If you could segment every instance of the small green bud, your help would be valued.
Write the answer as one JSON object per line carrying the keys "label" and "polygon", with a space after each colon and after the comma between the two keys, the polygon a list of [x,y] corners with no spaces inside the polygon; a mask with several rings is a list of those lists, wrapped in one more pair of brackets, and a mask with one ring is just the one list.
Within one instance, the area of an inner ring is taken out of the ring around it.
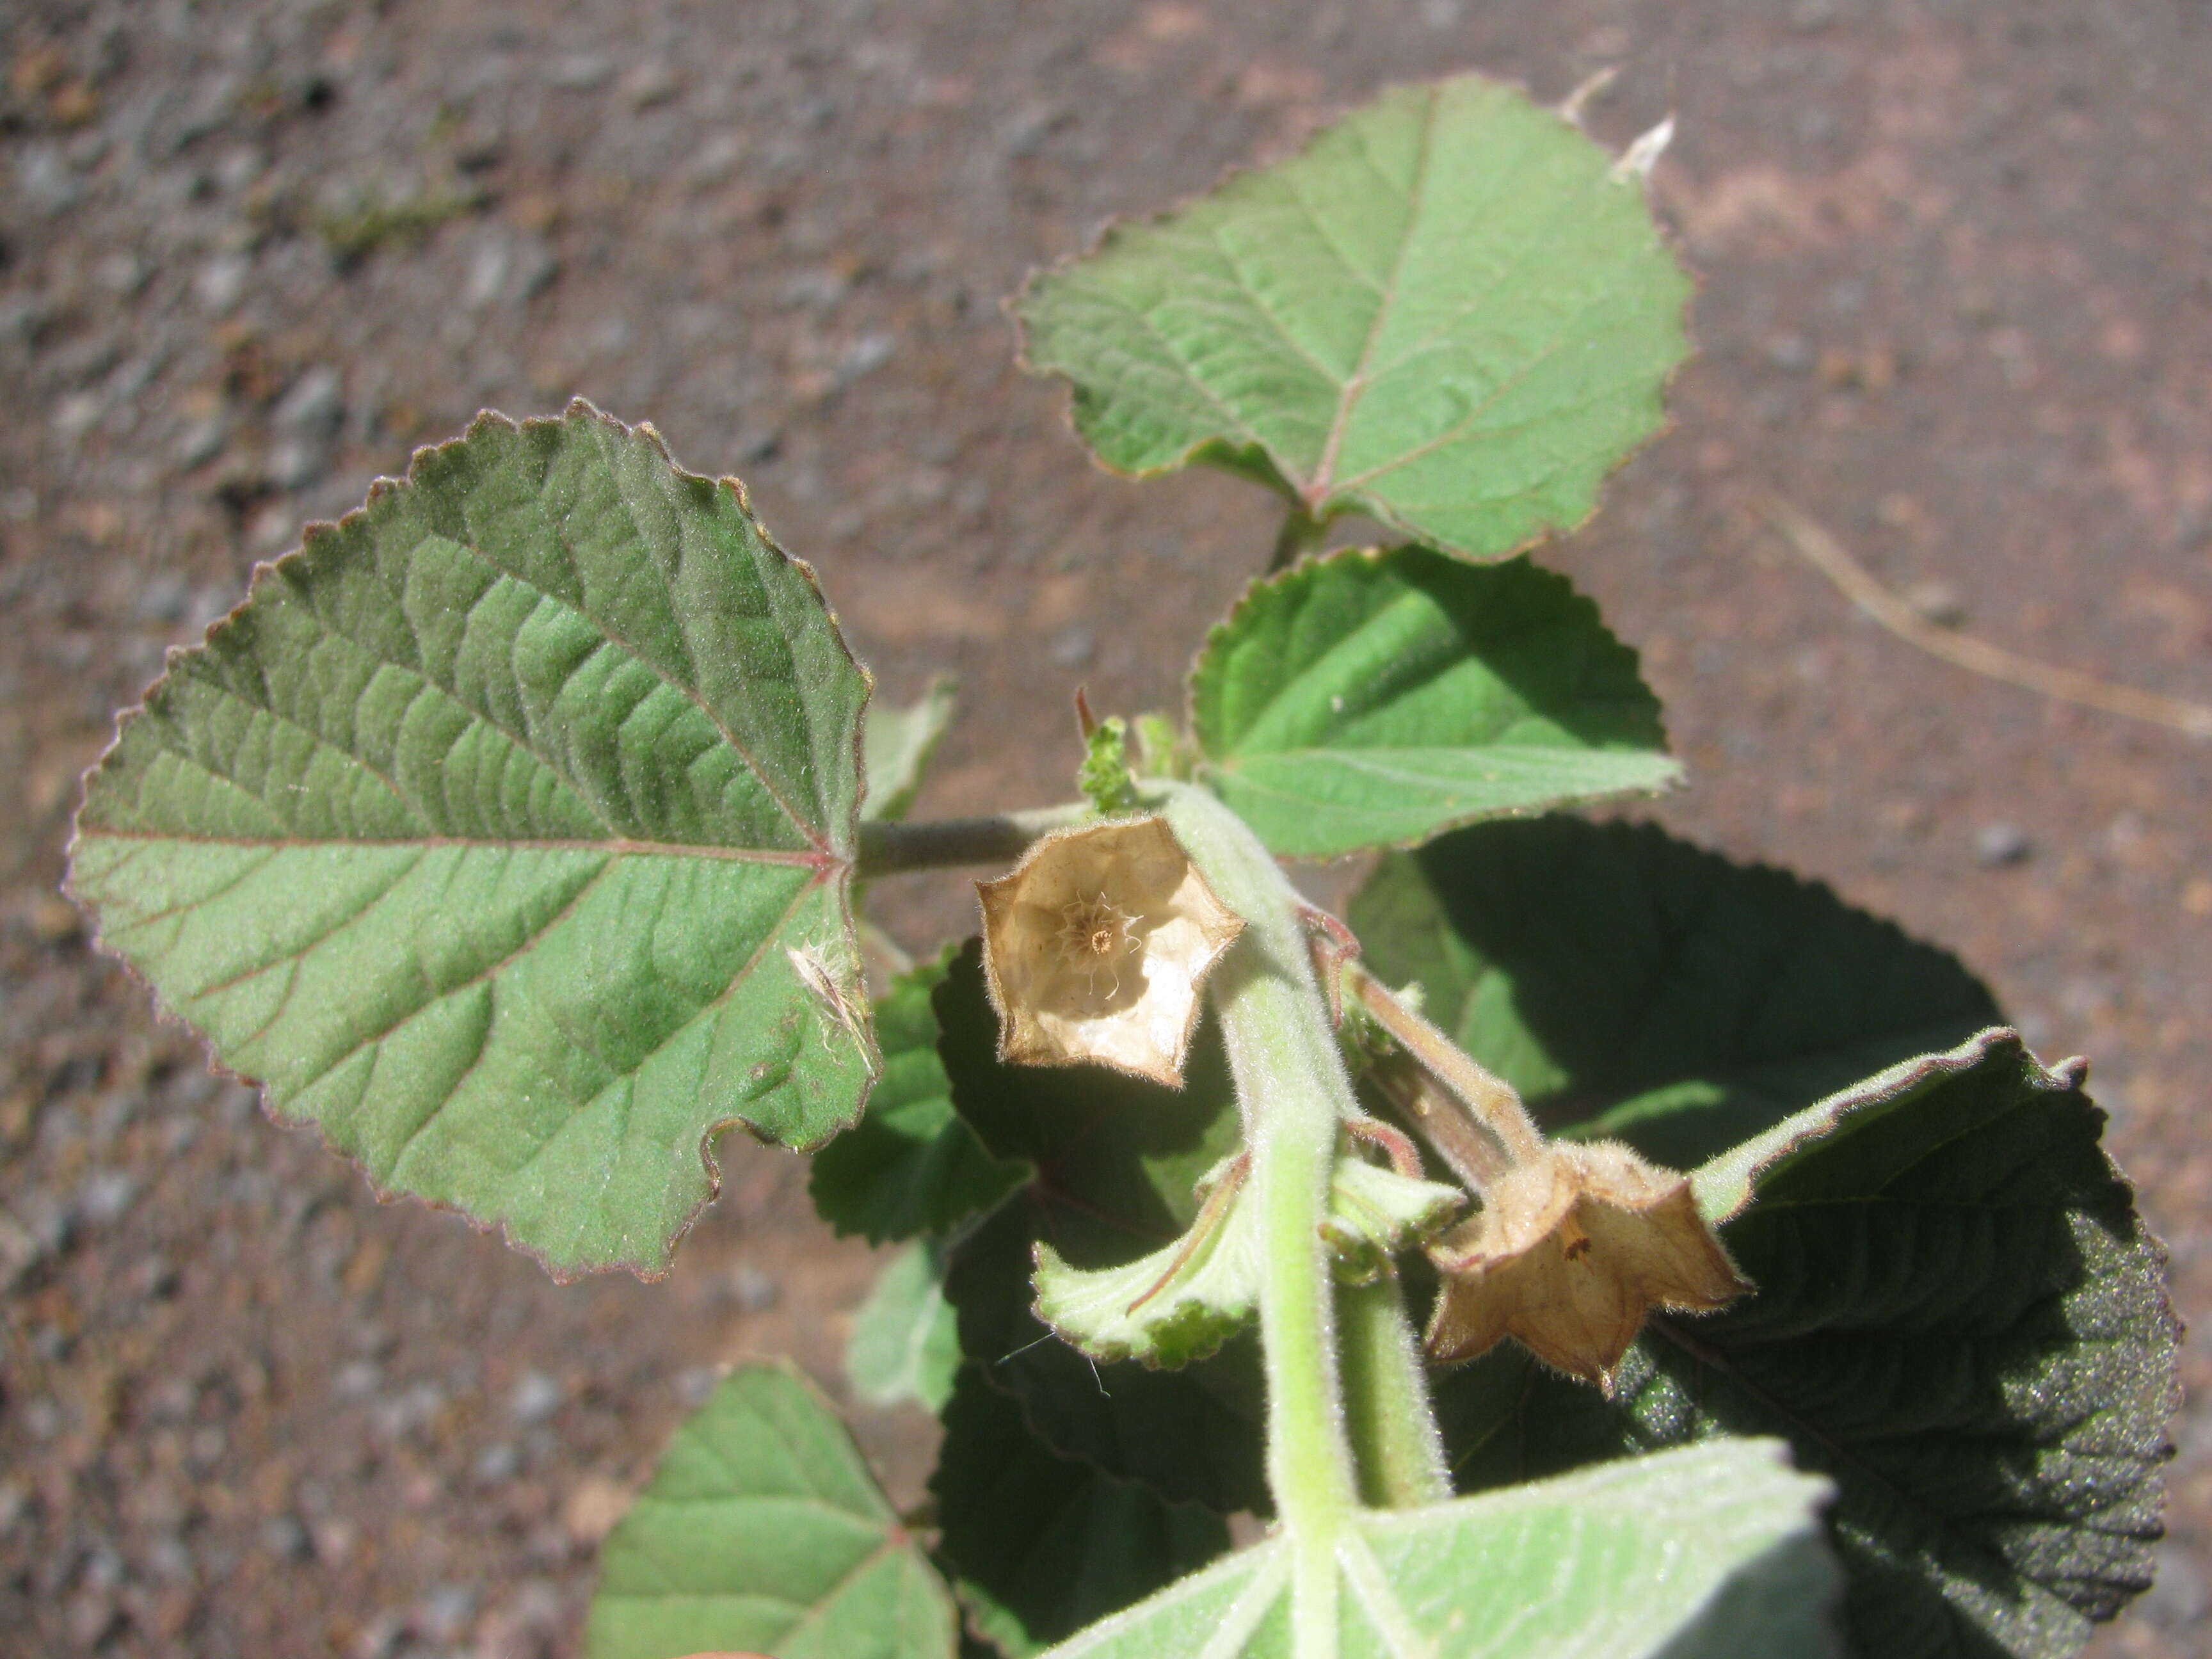
{"label": "small green bud", "polygon": [[1089,733],[1085,757],[1079,773],[1079,789],[1102,814],[1115,815],[1133,811],[1138,805],[1127,756],[1127,722],[1119,716],[1109,716],[1097,723]]}

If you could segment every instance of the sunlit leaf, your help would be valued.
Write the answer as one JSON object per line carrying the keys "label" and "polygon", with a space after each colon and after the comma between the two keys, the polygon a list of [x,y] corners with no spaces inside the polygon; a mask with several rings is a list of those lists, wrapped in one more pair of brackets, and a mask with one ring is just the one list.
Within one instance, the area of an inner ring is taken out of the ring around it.
{"label": "sunlit leaf", "polygon": [[896,708],[878,702],[869,707],[864,729],[864,770],[866,788],[860,814],[868,820],[896,820],[905,817],[920,790],[927,768],[953,714],[957,682],[942,675],[932,680],[921,700],[910,707]]}
{"label": "sunlit leaf", "polygon": [[798,1146],[820,1142],[855,1116],[878,1064],[846,898],[854,851],[859,726],[867,689],[807,570],[767,539],[736,486],[681,472],[649,428],[629,429],[579,403],[562,418],[515,424],[487,414],[459,441],[418,453],[405,483],[380,483],[366,507],[260,573],[243,607],[171,666],[89,780],[70,859],[73,890],[98,913],[101,941],[148,978],[163,1004],[205,1033],[222,1065],[264,1082],[279,1115],[313,1121],[378,1182],[497,1224],[558,1272],[621,1265],[652,1273],[715,1185],[708,1146],[730,1123]]}
{"label": "sunlit leaf", "polygon": [[588,1659],[666,1659],[725,1649],[772,1653],[779,1659],[951,1659],[957,1649],[955,1615],[945,1585],[888,1504],[834,1411],[792,1367],[762,1364],[733,1371],[670,1442],[653,1480],[606,1540],[585,1640]]}
{"label": "sunlit leaf", "polygon": [[1288,1542],[1278,1537],[1242,1552],[1052,1650],[1055,1659],[1146,1659],[1203,1653],[1209,1659],[1280,1659],[1321,1650],[1378,1659],[1823,1659],[1837,1651],[1828,1617],[1835,1569],[1820,1541],[1817,1513],[1826,1483],[1789,1471],[1772,1442],[1730,1442],[1630,1462],[1528,1487],[1423,1509],[1363,1513],[1339,1546],[1337,1640],[1299,1640],[1291,1582]]}
{"label": "sunlit leaf", "polygon": [[933,1413],[940,1410],[950,1395],[961,1358],[956,1316],[944,1294],[941,1250],[933,1241],[911,1243],[891,1258],[855,1314],[846,1352],[846,1365],[855,1395],[870,1404],[886,1407],[912,1401]]}
{"label": "sunlit leaf", "polygon": [[1688,349],[1680,319],[1690,286],[1658,234],[1638,182],[1571,123],[1509,86],[1469,76],[1389,90],[1277,167],[1235,175],[1209,196],[1160,221],[1116,227],[1094,253],[1036,278],[1018,302],[1029,364],[1073,380],[1077,430],[1109,467],[1141,475],[1208,461],[1272,483],[1321,517],[1356,509],[1442,549],[1477,558],[1499,556],[1588,516],[1605,476],[1661,424],[1662,383]]}
{"label": "sunlit leaf", "polygon": [[1565,579],[1522,560],[1476,568],[1418,547],[1340,552],[1255,583],[1226,621],[1214,629],[1192,675],[1193,722],[1210,782],[1277,854],[1315,858],[1422,840],[1456,824],[1630,793],[1652,793],[1676,781],[1680,768],[1667,756],[1657,702],[1639,678],[1634,653],[1618,642]]}

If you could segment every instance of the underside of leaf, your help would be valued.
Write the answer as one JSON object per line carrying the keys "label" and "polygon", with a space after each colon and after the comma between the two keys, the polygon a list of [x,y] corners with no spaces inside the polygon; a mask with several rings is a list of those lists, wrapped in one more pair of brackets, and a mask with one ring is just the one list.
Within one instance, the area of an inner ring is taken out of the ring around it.
{"label": "underside of leaf", "polygon": [[1826,1483],[1791,1472],[1771,1442],[1732,1442],[1644,1459],[1524,1488],[1422,1509],[1366,1512],[1338,1544],[1337,1630],[1301,1630],[1290,1578],[1289,1543],[1279,1535],[1229,1559],[1052,1650],[1054,1659],[1157,1659],[1170,1655],[1221,1659],[1283,1659],[1315,1652],[1386,1659],[1830,1659],[1836,1652],[1827,1616],[1836,1580],[1815,1518]]}

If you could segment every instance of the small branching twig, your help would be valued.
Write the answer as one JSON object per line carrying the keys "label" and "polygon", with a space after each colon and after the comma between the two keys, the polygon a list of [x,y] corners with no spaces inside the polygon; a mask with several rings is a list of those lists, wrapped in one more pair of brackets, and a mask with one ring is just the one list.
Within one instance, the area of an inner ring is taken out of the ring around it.
{"label": "small branching twig", "polygon": [[1886,588],[1822,526],[1778,496],[1768,496],[1759,505],[1770,525],[1865,614],[1906,643],[1969,672],[2035,691],[2054,699],[2162,726],[2198,738],[2212,738],[2212,707],[2108,682],[2084,672],[2035,660],[1929,623]]}

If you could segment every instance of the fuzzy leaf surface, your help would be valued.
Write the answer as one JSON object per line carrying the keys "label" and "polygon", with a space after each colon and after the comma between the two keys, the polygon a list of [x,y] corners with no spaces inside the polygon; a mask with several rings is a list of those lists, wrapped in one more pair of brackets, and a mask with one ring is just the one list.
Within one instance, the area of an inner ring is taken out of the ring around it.
{"label": "fuzzy leaf surface", "polygon": [[957,1112],[938,1050],[938,1024],[930,1000],[958,947],[950,945],[940,956],[897,976],[874,1007],[876,1036],[882,1054],[882,1073],[860,1123],[816,1153],[809,1176],[810,1194],[819,1213],[841,1234],[860,1233],[876,1244],[947,1233],[971,1217],[988,1209],[1027,1177],[1024,1164],[992,1158]]}
{"label": "fuzzy leaf surface", "polygon": [[975,1623],[1006,1654],[1020,1659],[1152,1593],[1224,1553],[1230,1540],[1222,1517],[1193,1504],[1169,1504],[1143,1486],[1112,1479],[1092,1464],[1060,1456],[1030,1431],[1018,1403],[993,1388],[973,1364],[963,1368],[944,1416],[945,1435],[931,1490],[938,1501],[941,1555]]}
{"label": "fuzzy leaf surface", "polygon": [[1225,1512],[1268,1504],[1260,1454],[1261,1394],[1255,1349],[1249,1337],[1231,1340],[1219,1354],[1178,1370],[1154,1372],[1130,1361],[1099,1367],[1055,1337],[1033,1314],[1034,1249],[1042,1242],[1078,1268],[1115,1267],[1177,1239],[1196,1212],[1195,1185],[1234,1147],[1239,1133],[1224,1055],[1211,1021],[1201,1024],[1180,1091],[1100,1066],[1030,1067],[997,1060],[997,1026],[973,943],[955,962],[935,998],[942,1056],[958,1109],[994,1157],[1029,1163],[1036,1177],[956,1246],[945,1288],[958,1314],[963,1351],[983,1363],[990,1382],[1016,1396],[1034,1430],[1060,1453],[1088,1459],[1119,1479],[1140,1480],[1171,1500],[1200,1501]]}
{"label": "fuzzy leaf surface", "polygon": [[1681,769],[1666,753],[1658,702],[1639,678],[1636,655],[1605,629],[1595,605],[1560,576],[1523,560],[1474,568],[1422,547],[1340,551],[1255,583],[1226,622],[1214,628],[1192,674],[1193,724],[1213,787],[1278,855],[1317,858],[1422,841],[1458,823],[1671,786]]}
{"label": "fuzzy leaf surface", "polygon": [[846,1367],[855,1394],[868,1403],[884,1407],[911,1401],[933,1413],[944,1408],[961,1361],[957,1319],[945,1295],[941,1250],[933,1240],[908,1244],[884,1268],[854,1316],[847,1347]]}
{"label": "fuzzy leaf surface", "polygon": [[1476,559],[1501,556],[1589,515],[1606,475],[1661,424],[1662,383],[1687,349],[1681,318],[1690,284],[1659,237],[1638,185],[1614,177],[1613,159],[1568,121],[1516,88],[1472,76],[1389,90],[1277,167],[1235,175],[1210,195],[1158,222],[1115,227],[1094,253],[1035,279],[1017,303],[1029,365],[1073,380],[1076,429],[1109,467],[1143,476],[1208,461],[1273,483],[1322,518],[1356,509],[1437,547]]}
{"label": "fuzzy leaf surface", "polygon": [[669,1443],[653,1479],[607,1540],[585,1637],[587,1659],[666,1659],[729,1649],[773,1654],[779,1659],[951,1659],[957,1650],[955,1613],[945,1584],[897,1519],[830,1404],[791,1366],[761,1363],[732,1372]]}
{"label": "fuzzy leaf surface", "polygon": [[244,606],[172,665],[88,780],[71,854],[72,890],[99,915],[101,937],[286,1118],[313,1121],[378,1182],[497,1224],[559,1273],[619,1265],[653,1273],[716,1183],[708,1143],[732,1122],[795,1146],[819,1143],[856,1115],[878,1065],[847,901],[856,830],[859,726],[867,688],[808,571],[766,538],[735,484],[683,473],[649,429],[629,430],[580,403],[562,418],[515,424],[486,414],[459,441],[417,453],[406,482],[377,484],[366,506],[260,573]]}
{"label": "fuzzy leaf surface", "polygon": [[1844,1623],[1854,1653],[1869,1659],[2058,1659],[2149,1583],[2175,1384],[2176,1329],[2164,1286],[2164,1259],[2097,1142],[2103,1117],[2081,1089],[2079,1063],[2046,1072],[2008,1030],[1990,1030],[1948,1054],[1907,1061],[1811,1108],[1697,1170],[1693,1182],[1735,1259],[1759,1291],[1718,1315],[1656,1318],[1621,1366],[1613,1401],[1548,1375],[1509,1344],[1442,1382],[1437,1402],[1462,1490],[1521,1481],[1594,1461],[1725,1435],[1778,1434],[1838,1489],[1830,1527],[1847,1576]]}
{"label": "fuzzy leaf surface", "polygon": [[1637,1460],[1521,1489],[1425,1508],[1363,1513],[1340,1548],[1339,1630],[1328,1650],[1296,1639],[1285,1541],[1278,1536],[1240,1553],[1052,1650],[1055,1659],[1142,1659],[1203,1653],[1209,1659],[1289,1659],[1293,1653],[1328,1650],[1362,1659],[1828,1659],[1838,1650],[1827,1615],[1836,1577],[1816,1517],[1826,1484],[1789,1470],[1771,1442],[1729,1442]]}
{"label": "fuzzy leaf surface", "polygon": [[1771,868],[1736,864],[1646,825],[1596,825],[1560,817],[1472,827],[1378,864],[1348,913],[1370,968],[1393,983],[1419,981],[1427,1013],[1475,1058],[1518,1088],[1547,1129],[1621,1139],[1658,1163],[1686,1170],[1828,1095],[1904,1058],[1950,1047],[2002,1018],[1986,990],[1948,954],[1912,940],[1888,922],[1844,905],[1831,890]]}

